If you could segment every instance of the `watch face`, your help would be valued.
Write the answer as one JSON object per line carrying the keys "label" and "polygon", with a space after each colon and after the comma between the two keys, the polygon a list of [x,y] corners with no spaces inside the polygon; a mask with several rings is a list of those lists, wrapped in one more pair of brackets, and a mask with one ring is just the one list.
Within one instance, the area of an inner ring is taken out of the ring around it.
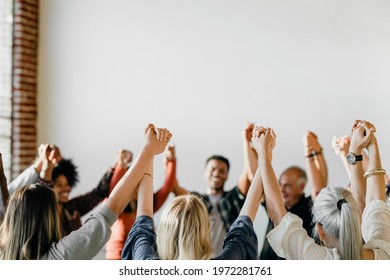
{"label": "watch face", "polygon": [[347,159],[348,163],[352,165],[356,162],[356,158],[354,154],[350,153],[347,154]]}

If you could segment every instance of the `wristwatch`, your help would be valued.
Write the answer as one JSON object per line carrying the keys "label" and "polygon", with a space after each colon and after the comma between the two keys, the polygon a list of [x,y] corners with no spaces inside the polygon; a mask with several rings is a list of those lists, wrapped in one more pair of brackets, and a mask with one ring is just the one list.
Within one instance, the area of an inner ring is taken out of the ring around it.
{"label": "wristwatch", "polygon": [[357,155],[351,152],[349,152],[346,157],[347,158],[347,162],[351,165],[354,165],[356,162],[361,161],[363,160],[363,156],[361,155]]}

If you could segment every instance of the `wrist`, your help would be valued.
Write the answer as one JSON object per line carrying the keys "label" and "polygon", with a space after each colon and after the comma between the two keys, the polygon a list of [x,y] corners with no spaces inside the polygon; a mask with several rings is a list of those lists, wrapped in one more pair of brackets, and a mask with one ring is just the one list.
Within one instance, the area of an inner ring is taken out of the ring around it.
{"label": "wrist", "polygon": [[118,164],[122,170],[127,170],[127,165],[125,164]]}
{"label": "wrist", "polygon": [[367,151],[376,151],[378,150],[378,146],[377,142],[373,142],[375,143],[370,143],[367,147]]}
{"label": "wrist", "polygon": [[272,162],[272,155],[260,154],[261,161],[268,162]]}
{"label": "wrist", "polygon": [[44,173],[45,172],[49,172],[53,171],[54,167],[53,165],[43,165],[42,170],[41,168],[40,174]]}
{"label": "wrist", "polygon": [[322,151],[323,149],[321,148],[317,150],[312,149],[311,152],[308,153],[304,156],[307,158],[312,158],[319,155],[322,155]]}
{"label": "wrist", "polygon": [[342,157],[346,157],[346,156],[348,152],[347,152],[343,150],[344,151],[340,151],[339,155]]}
{"label": "wrist", "polygon": [[306,162],[309,163],[314,162],[314,157],[306,157]]}
{"label": "wrist", "polygon": [[349,153],[351,153],[361,155],[362,153],[362,148],[358,147],[351,146],[349,149]]}
{"label": "wrist", "polygon": [[155,155],[154,149],[150,145],[146,145],[142,147],[141,154],[149,158],[153,158]]}
{"label": "wrist", "polygon": [[40,158],[39,158],[34,162],[33,166],[35,170],[39,173],[41,171],[43,163],[43,160]]}

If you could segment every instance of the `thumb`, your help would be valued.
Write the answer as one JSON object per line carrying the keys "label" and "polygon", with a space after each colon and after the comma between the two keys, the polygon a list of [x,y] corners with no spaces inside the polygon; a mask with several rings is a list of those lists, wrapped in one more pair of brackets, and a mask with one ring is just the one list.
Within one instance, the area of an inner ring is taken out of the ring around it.
{"label": "thumb", "polygon": [[148,123],[145,129],[145,135],[148,133],[149,129],[153,129],[152,130],[156,127],[152,124],[150,123]]}

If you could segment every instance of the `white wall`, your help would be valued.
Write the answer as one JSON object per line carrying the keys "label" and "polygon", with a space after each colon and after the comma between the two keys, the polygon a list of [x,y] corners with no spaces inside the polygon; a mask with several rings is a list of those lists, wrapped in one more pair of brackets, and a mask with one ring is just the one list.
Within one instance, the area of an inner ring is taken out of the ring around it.
{"label": "white wall", "polygon": [[[41,0],[40,23],[39,82],[39,142],[54,142],[61,148],[64,156],[73,158],[79,168],[81,180],[73,195],[83,193],[94,187],[107,167],[113,162],[116,150],[122,147],[138,152],[142,142],[143,127],[149,122],[169,128],[173,134],[178,154],[178,166],[177,175],[180,183],[191,190],[205,191],[203,173],[205,160],[210,154],[219,153],[228,157],[232,165],[227,188],[234,185],[242,169],[241,130],[246,121],[273,127],[278,135],[274,163],[277,174],[291,164],[304,165],[302,138],[304,132],[309,129],[317,133],[322,144],[329,169],[329,185],[345,185],[348,179],[341,162],[333,152],[330,144],[333,135],[343,135],[349,132],[354,119],[358,118],[370,120],[377,126],[384,167],[390,169],[390,129],[387,114],[390,98],[390,1],[324,0],[235,1],[219,0],[173,1]],[[262,209],[255,225],[261,246],[264,233],[264,212]],[[163,169],[160,156],[155,165],[157,189],[163,181]]]}

